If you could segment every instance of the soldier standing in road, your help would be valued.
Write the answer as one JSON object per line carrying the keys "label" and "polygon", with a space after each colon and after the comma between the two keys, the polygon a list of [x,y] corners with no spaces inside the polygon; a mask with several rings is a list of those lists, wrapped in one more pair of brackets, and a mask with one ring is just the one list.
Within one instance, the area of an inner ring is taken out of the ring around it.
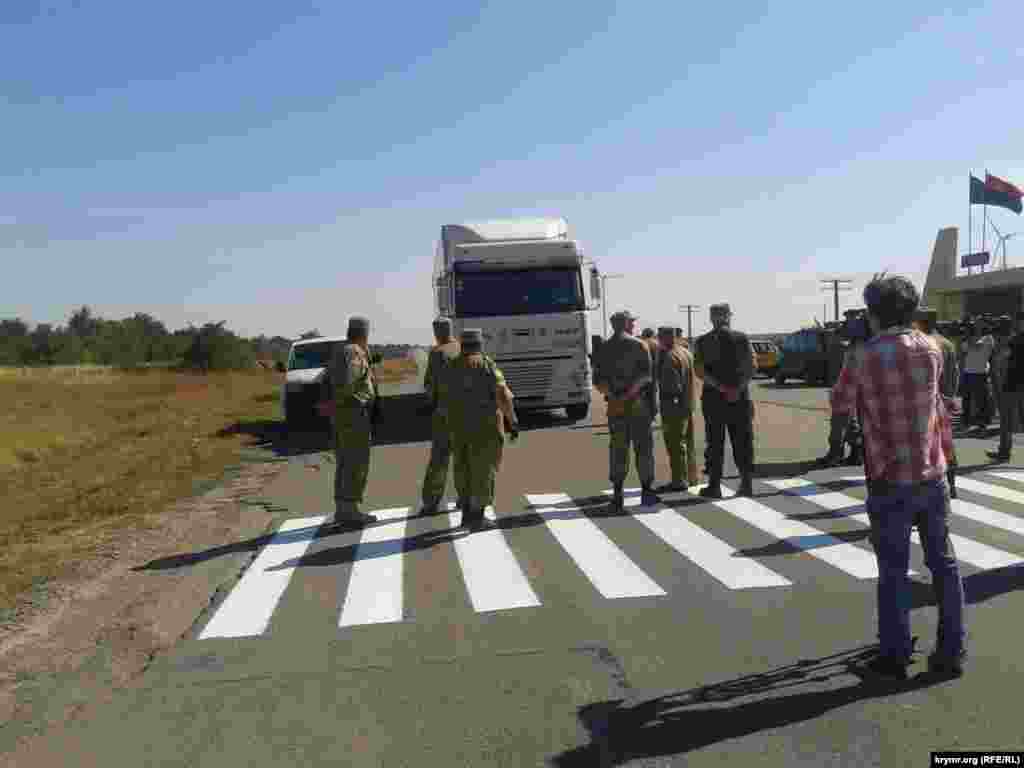
{"label": "soldier standing in road", "polygon": [[[954,400],[957,394],[960,377],[959,363],[956,349],[952,341],[936,331],[937,311],[930,308],[919,308],[915,313],[912,325],[917,330],[929,336],[937,345],[942,354],[943,364],[939,385],[939,391],[950,419],[956,408]],[[958,465],[954,444],[950,441],[949,452],[946,458],[948,463],[946,474],[951,498],[958,498],[955,483],[955,472]]]}
{"label": "soldier standing in road", "polygon": [[607,414],[610,437],[610,479],[613,486],[612,509],[621,512],[624,506],[623,487],[628,472],[630,447],[635,451],[637,471],[642,485],[642,504],[649,506],[657,503],[658,499],[653,490],[654,478],[653,440],[652,426],[656,407],[651,355],[646,344],[632,335],[636,319],[627,311],[615,313],[611,319],[614,334],[602,345],[599,365],[595,374],[595,386],[607,399]]}
{"label": "soldier standing in road", "polygon": [[463,488],[466,498],[462,511],[461,527],[480,530],[491,526],[484,516],[485,509],[494,502],[496,474],[502,458],[506,419],[509,426],[510,439],[514,442],[519,438],[518,422],[513,405],[513,394],[506,384],[504,376],[493,360],[482,352],[482,330],[466,328],[461,335],[461,353],[445,372],[449,401],[448,414],[455,465],[464,468]]}
{"label": "soldier standing in road", "polygon": [[331,413],[336,439],[335,455],[336,461],[334,491],[336,512],[334,522],[341,524],[363,524],[377,521],[373,515],[361,513],[360,509],[368,479],[373,413],[377,392],[368,347],[369,321],[366,317],[353,316],[349,321],[346,341],[335,347],[330,364],[322,385],[322,412]]}
{"label": "soldier standing in road", "polygon": [[692,358],[689,352],[676,342],[674,328],[663,326],[657,331],[661,352],[655,368],[661,415],[662,432],[671,468],[672,481],[660,490],[667,491],[686,491],[691,483],[696,481],[696,477],[691,477],[690,468],[693,464],[692,445],[688,445],[687,437],[693,435],[690,427],[695,401],[695,391]]}
{"label": "soldier standing in road", "polygon": [[990,458],[1002,462],[1010,460],[1013,446],[1013,434],[1020,426],[1019,417],[1021,405],[1024,404],[1024,312],[1017,312],[1016,317],[1016,332],[1006,344],[1008,353],[1004,366],[1002,413],[1000,424],[1000,439],[998,451],[987,452]]}
{"label": "soldier standing in road", "polygon": [[[451,445],[448,418],[449,398],[446,371],[460,355],[460,345],[451,336],[452,324],[450,318],[440,317],[432,323],[437,344],[430,350],[424,382],[424,388],[429,398],[432,424],[432,439],[430,457],[423,482],[421,515],[437,514],[445,489],[451,455]],[[460,509],[464,511],[466,504],[466,491],[464,483],[464,468],[456,458],[453,468],[453,478]]]}
{"label": "soldier standing in road", "polygon": [[705,498],[718,498],[722,496],[720,483],[723,469],[725,432],[728,430],[735,463],[741,474],[741,482],[738,494],[742,496],[752,496],[753,442],[752,407],[749,385],[753,373],[750,343],[746,335],[731,329],[731,311],[727,303],[711,305],[710,318],[715,329],[700,337],[696,343],[695,366],[696,375],[703,380],[702,401],[708,445],[708,485],[699,493]]}

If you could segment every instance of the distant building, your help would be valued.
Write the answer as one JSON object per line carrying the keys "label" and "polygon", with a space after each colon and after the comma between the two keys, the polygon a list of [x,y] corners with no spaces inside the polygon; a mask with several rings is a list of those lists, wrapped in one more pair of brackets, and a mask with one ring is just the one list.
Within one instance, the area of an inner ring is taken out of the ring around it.
{"label": "distant building", "polygon": [[983,313],[1012,316],[1018,311],[1024,310],[1024,268],[994,268],[990,264],[974,274],[957,276],[958,262],[958,227],[940,229],[937,236],[922,298],[923,305],[936,309],[940,320],[956,320],[965,315],[974,315]]}

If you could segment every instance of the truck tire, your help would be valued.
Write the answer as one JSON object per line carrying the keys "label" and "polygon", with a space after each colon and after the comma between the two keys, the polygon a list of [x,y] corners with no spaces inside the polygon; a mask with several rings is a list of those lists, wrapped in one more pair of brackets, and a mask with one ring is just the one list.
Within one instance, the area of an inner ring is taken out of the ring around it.
{"label": "truck tire", "polygon": [[786,378],[780,371],[780,373],[776,373],[775,378],[775,383],[777,386],[781,386],[785,384]]}
{"label": "truck tire", "polygon": [[573,404],[566,407],[567,416],[572,421],[579,421],[584,419],[587,417],[589,410],[589,403],[581,403],[579,404]]}

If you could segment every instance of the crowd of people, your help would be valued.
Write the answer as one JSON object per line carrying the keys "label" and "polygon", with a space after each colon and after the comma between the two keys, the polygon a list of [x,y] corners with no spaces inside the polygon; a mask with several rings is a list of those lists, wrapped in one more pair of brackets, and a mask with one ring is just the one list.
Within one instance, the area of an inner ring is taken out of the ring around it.
{"label": "crowd of people", "polygon": [[[918,530],[937,596],[939,617],[936,647],[929,657],[930,671],[951,676],[961,675],[966,654],[963,586],[949,534],[950,499],[956,497],[953,422],[958,392],[963,394],[962,425],[988,424],[988,382],[992,382],[999,403],[1001,441],[994,458],[1008,461],[1024,398],[1024,313],[1017,314],[1016,333],[1002,338],[968,337],[960,350],[936,331],[936,312],[919,306],[920,296],[908,279],[878,275],[865,287],[866,323],[863,332],[852,336],[839,377],[832,390],[829,453],[811,466],[863,463],[868,492],[866,504],[879,571],[877,591],[879,652],[867,669],[881,676],[903,679],[915,648],[909,625],[908,571],[911,528]],[[725,435],[729,435],[734,461],[740,475],[737,496],[753,496],[754,455],[752,382],[756,359],[747,335],[732,328],[732,311],[727,303],[710,306],[711,331],[697,338],[691,349],[679,328],[663,326],[635,337],[636,316],[625,310],[611,316],[613,334],[593,353],[594,386],[606,398],[612,511],[624,511],[624,486],[633,454],[644,507],[657,504],[661,492],[686,492],[699,482],[693,438],[698,388],[706,435],[704,499],[721,499]],[[456,342],[449,318],[434,320],[435,346],[430,350],[425,382],[432,422],[431,452],[423,480],[421,515],[438,514],[451,465],[463,527],[472,531],[491,527],[483,512],[492,502],[505,439],[517,440],[519,431],[513,395],[495,361],[483,352],[481,329],[465,329]],[[332,415],[336,436],[335,523],[360,526],[376,519],[360,510],[369,468],[373,403],[378,395],[368,354],[369,320],[356,316],[349,321],[347,342],[337,346],[323,385],[322,413]],[[656,489],[653,426],[659,413],[671,480]],[[843,460],[843,443],[850,445],[850,455]]]}

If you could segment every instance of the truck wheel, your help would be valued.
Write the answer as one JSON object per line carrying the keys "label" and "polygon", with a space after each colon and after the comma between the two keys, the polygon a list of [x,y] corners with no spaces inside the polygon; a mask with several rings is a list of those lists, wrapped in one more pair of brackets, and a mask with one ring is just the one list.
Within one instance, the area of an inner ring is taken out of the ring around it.
{"label": "truck wheel", "polygon": [[584,419],[587,417],[589,410],[589,404],[585,403],[580,404],[567,405],[566,410],[568,418],[573,421],[579,421]]}
{"label": "truck wheel", "polygon": [[781,386],[785,384],[786,378],[783,374],[777,373],[774,380],[777,386]]}

